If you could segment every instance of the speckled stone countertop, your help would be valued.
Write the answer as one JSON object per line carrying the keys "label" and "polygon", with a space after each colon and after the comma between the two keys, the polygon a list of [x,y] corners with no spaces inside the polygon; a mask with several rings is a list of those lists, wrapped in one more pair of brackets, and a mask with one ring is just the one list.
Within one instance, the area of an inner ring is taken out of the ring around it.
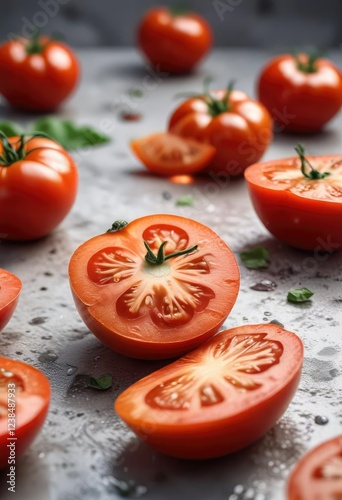
{"label": "speckled stone countertop", "polygon": [[[196,74],[180,78],[150,73],[133,50],[102,50],[80,52],[84,78],[79,90],[60,112],[61,116],[92,124],[113,136],[113,143],[103,147],[76,153],[80,176],[79,194],[73,210],[57,230],[47,238],[33,243],[0,245],[0,265],[18,275],[23,280],[23,291],[14,317],[0,337],[0,350],[2,355],[26,361],[41,369],[50,379],[53,392],[51,406],[43,431],[21,460],[17,470],[17,490],[15,498],[19,500],[107,500],[121,497],[120,486],[129,485],[131,497],[142,497],[147,500],[179,500],[191,498],[198,500],[285,500],[285,480],[296,461],[305,451],[322,441],[341,433],[342,413],[341,371],[342,301],[342,253],[318,257],[287,247],[270,236],[254,214],[243,179],[224,185],[202,179],[190,184],[174,183],[149,175],[131,155],[128,144],[132,138],[163,129],[168,115],[175,105],[174,94],[184,91],[200,91],[204,75],[212,75],[218,88],[236,77],[239,87],[252,95],[256,74],[271,54],[241,50],[216,50]],[[69,288],[67,269],[70,255],[81,242],[105,231],[115,219],[132,220],[139,216],[159,212],[180,214],[207,224],[223,238],[238,256],[240,251],[257,244],[264,244],[270,252],[271,262],[269,269],[250,271],[241,265],[241,290],[236,304],[226,323],[227,327],[278,320],[301,337],[305,346],[305,359],[300,386],[290,407],[278,424],[263,438],[248,448],[231,456],[204,462],[182,461],[163,456],[137,440],[113,412],[113,400],[130,384],[164,364],[126,359],[103,346],[86,328],[76,312]],[[311,154],[341,153],[342,114],[321,133],[312,137],[299,137]],[[297,137],[277,134],[264,159],[292,156]],[[314,291],[313,301],[303,304],[291,304],[286,301],[287,290],[304,285]],[[103,373],[113,374],[113,387],[107,391],[98,392],[86,387],[86,375],[98,376]],[[25,125],[32,119],[9,110],[3,104],[0,108],[2,118],[11,118]],[[263,279],[273,280],[277,286],[269,292],[252,290],[251,286]],[[130,122],[120,120],[120,114],[127,109],[141,114],[141,120]],[[175,204],[179,196],[193,194],[194,206],[179,207]],[[0,477],[0,495],[3,500],[11,498],[3,473]],[[342,55],[336,53],[331,57],[342,66]]]}

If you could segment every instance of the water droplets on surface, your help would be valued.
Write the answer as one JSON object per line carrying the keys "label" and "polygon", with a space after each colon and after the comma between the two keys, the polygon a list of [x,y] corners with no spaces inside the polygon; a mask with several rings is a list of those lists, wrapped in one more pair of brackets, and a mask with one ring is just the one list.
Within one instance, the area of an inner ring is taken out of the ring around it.
{"label": "water droplets on surface", "polygon": [[315,415],[314,422],[318,425],[326,425],[329,421],[329,419],[325,416],[317,415],[316,417]]}
{"label": "water droplets on surface", "polygon": [[259,282],[251,286],[250,285],[250,289],[258,291],[273,291],[277,286],[277,284],[276,283],[272,281],[267,279],[264,279]]}
{"label": "water droplets on surface", "polygon": [[76,372],[78,368],[74,366],[69,366],[67,370],[67,376],[71,376],[76,373]]}
{"label": "water droplets on surface", "polygon": [[48,350],[46,351],[45,351],[39,355],[38,359],[41,363],[52,362],[57,360],[58,359],[58,355],[54,352],[52,350]]}

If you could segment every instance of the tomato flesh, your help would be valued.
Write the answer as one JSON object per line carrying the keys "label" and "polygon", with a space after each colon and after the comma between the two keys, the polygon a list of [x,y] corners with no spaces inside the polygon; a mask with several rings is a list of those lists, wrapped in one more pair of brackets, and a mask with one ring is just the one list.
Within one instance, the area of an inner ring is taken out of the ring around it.
{"label": "tomato flesh", "polygon": [[300,159],[292,158],[255,164],[246,169],[245,175],[250,195],[255,209],[261,221],[270,232],[281,241],[298,248],[309,250],[321,250],[330,252],[342,248],[342,156],[337,154],[332,156],[312,157],[307,158],[311,165],[321,173],[325,172],[330,173],[327,177],[315,180],[304,178],[300,168]]}
{"label": "tomato flesh", "polygon": [[189,139],[184,139],[173,134],[165,133],[158,133],[132,142],[131,147],[136,155],[147,168],[154,173],[166,176],[171,176],[181,174],[190,174],[199,172],[205,169],[211,161],[214,156],[216,151],[214,147]]}
{"label": "tomato flesh", "polygon": [[267,432],[284,413],[293,396],[299,381],[303,357],[303,344],[296,335],[283,329],[277,325],[265,324],[239,327],[221,332],[196,350],[137,382],[123,392],[115,402],[115,411],[137,435],[161,452],[180,458],[203,459],[216,457],[231,453],[247,446]]}
{"label": "tomato flesh", "polygon": [[[235,303],[239,286],[239,271],[234,255],[226,244],[209,228],[195,221],[172,215],[152,215],[135,220],[119,231],[98,236],[82,244],[72,256],[69,267],[70,284],[78,311],[88,327],[102,342],[114,350],[132,357],[150,359],[160,359],[174,357],[195,348],[217,331]],[[148,243],[152,251],[156,254],[162,243],[166,241],[165,256],[199,245],[197,249],[189,254],[171,258],[160,265],[152,265],[146,262],[144,240]]]}
{"label": "tomato flesh", "polygon": [[[0,468],[8,466],[9,451],[8,444],[12,441],[7,438],[16,438],[15,443],[15,459],[19,458],[35,438],[43,424],[47,413],[50,399],[50,385],[48,379],[37,369],[25,363],[7,358],[0,357]],[[16,421],[14,427],[12,425],[12,415],[9,411],[9,403],[15,401],[15,417]],[[14,434],[9,434],[9,431],[14,432]],[[10,429],[7,425],[11,424]]]}
{"label": "tomato flesh", "polygon": [[19,297],[21,291],[22,285],[21,281],[16,276],[9,272],[3,269],[0,269],[0,332],[3,330],[11,318],[18,303]]}

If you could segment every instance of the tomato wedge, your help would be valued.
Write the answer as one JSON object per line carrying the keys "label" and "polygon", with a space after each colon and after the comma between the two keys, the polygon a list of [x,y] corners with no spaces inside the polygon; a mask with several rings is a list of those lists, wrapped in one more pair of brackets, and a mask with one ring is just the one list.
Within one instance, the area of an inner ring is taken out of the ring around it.
{"label": "tomato wedge", "polygon": [[268,230],[278,239],[295,247],[308,250],[322,250],[331,252],[342,247],[342,155],[304,157],[299,158],[290,158],[254,164],[246,170],[245,175],[250,195],[255,209],[260,219]]}
{"label": "tomato wedge", "polygon": [[50,398],[50,385],[48,379],[37,369],[25,363],[16,360],[0,357],[0,468],[8,466],[15,466],[16,460],[26,449],[31,443],[38,433],[44,422],[48,409]]}
{"label": "tomato wedge", "polygon": [[287,500],[338,500],[342,498],[342,437],[341,435],[323,443],[307,453],[297,464],[289,479],[288,485],[287,496]]}
{"label": "tomato wedge", "polygon": [[76,306],[85,324],[104,344],[116,351],[130,357],[148,359],[162,359],[178,356],[193,349],[217,332],[235,303],[239,288],[239,272],[236,260],[232,252],[223,240],[209,228],[193,220],[173,215],[148,215],[129,223],[119,221],[114,224],[111,232],[93,238],[81,245],[72,256],[69,267],[69,278]]}
{"label": "tomato wedge", "polygon": [[181,174],[187,175],[199,172],[205,169],[211,162],[216,152],[215,148],[209,144],[201,143],[195,140],[182,138],[174,134],[166,133],[158,133],[136,140],[131,143],[131,147],[134,152],[140,161],[152,172],[160,175],[169,176]]}
{"label": "tomato wedge", "polygon": [[303,357],[303,346],[301,340],[294,334],[272,323],[239,327],[224,331],[212,338],[199,348],[180,359],[140,380],[124,391],[115,402],[115,411],[138,436],[160,451],[175,457],[193,459],[203,459],[221,456],[245,447],[266,433],[284,413],[293,396],[299,381]]}
{"label": "tomato wedge", "polygon": [[3,269],[0,269],[0,332],[3,330],[11,318],[17,305],[22,287],[22,283],[16,276],[9,272]]}

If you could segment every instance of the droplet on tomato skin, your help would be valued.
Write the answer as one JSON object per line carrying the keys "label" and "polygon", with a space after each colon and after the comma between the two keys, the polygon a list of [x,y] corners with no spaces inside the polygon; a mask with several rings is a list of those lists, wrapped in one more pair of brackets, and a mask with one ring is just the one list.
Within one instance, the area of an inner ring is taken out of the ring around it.
{"label": "droplet on tomato skin", "polygon": [[277,286],[277,284],[271,280],[265,279],[251,286],[250,285],[250,289],[257,291],[273,291]]}
{"label": "droplet on tomato skin", "polygon": [[326,416],[322,416],[318,415],[319,416],[315,416],[314,421],[317,425],[326,425],[329,421],[329,420]]}

